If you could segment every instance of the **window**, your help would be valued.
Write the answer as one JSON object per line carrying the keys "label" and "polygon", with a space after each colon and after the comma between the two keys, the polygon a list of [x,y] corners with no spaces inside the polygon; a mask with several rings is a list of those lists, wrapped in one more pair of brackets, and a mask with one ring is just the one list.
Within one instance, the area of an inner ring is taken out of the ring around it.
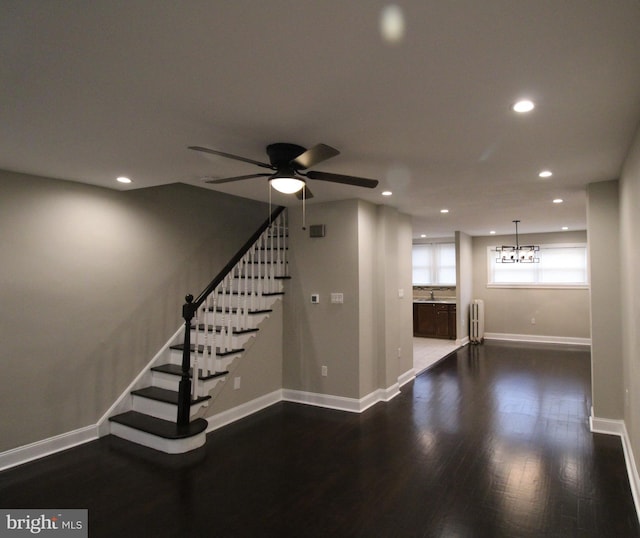
{"label": "window", "polygon": [[454,243],[432,243],[430,244],[417,244],[413,245],[413,285],[455,285],[456,281],[456,255]]}
{"label": "window", "polygon": [[589,283],[588,275],[587,248],[586,244],[556,244],[554,245],[541,245],[539,255],[540,263],[496,263],[496,247],[489,247],[487,252],[488,270],[488,287],[588,287]]}

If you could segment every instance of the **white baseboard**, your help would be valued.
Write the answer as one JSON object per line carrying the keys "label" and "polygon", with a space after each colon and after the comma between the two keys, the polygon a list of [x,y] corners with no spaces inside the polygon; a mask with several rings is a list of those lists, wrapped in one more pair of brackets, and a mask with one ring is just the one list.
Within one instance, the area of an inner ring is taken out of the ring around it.
{"label": "white baseboard", "polygon": [[591,338],[586,338],[559,336],[531,335],[522,334],[500,333],[491,333],[485,332],[484,338],[488,340],[495,340],[521,342],[538,343],[550,343],[570,345],[578,345],[591,346]]}
{"label": "white baseboard", "polygon": [[398,386],[401,387],[403,386],[407,383],[415,379],[416,371],[412,368],[406,372],[398,377]]}
{"label": "white baseboard", "polygon": [[620,436],[622,444],[629,481],[637,516],[640,521],[640,479],[627,429],[624,420],[608,419],[593,417],[593,409],[589,420],[591,432]]}
{"label": "white baseboard", "polygon": [[79,429],[22,446],[0,453],[0,471],[12,467],[62,451],[87,442],[92,441],[98,438],[98,429],[96,424]]}
{"label": "white baseboard", "polygon": [[206,418],[209,423],[206,433],[211,432],[250,415],[268,407],[283,400],[282,393],[283,391],[280,389],[225,411],[216,414]]}
{"label": "white baseboard", "polygon": [[460,347],[462,347],[470,343],[470,340],[468,336],[466,336],[461,339],[457,339],[456,341],[456,345],[457,345]]}
{"label": "white baseboard", "polygon": [[[384,401],[389,401],[399,394],[400,383],[396,383],[385,389],[378,389],[359,399],[316,393],[287,389],[283,389],[283,400],[303,404],[310,405],[344,411],[360,413],[379,402]],[[408,372],[402,375],[404,376],[408,375]]]}

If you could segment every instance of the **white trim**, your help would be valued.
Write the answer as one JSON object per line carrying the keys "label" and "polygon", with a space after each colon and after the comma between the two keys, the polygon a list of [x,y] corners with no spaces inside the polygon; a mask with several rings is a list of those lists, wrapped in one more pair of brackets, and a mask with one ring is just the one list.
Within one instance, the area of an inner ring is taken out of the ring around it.
{"label": "white trim", "polygon": [[268,407],[283,400],[281,388],[279,389],[250,401],[206,418],[209,424],[206,431],[208,433],[216,430]]}
{"label": "white trim", "polygon": [[175,341],[184,329],[184,325],[181,325],[171,338],[170,338],[127,387],[113,404],[109,408],[103,416],[98,420],[97,424],[99,436],[104,436],[110,434],[110,424],[108,420],[110,416],[132,409],[132,400],[131,391],[139,387],[137,386],[146,375],[151,375],[150,369],[160,357]]}
{"label": "white trim", "polygon": [[400,388],[406,384],[407,383],[415,379],[416,375],[416,373],[415,369],[411,368],[406,372],[402,374],[398,377],[398,387]]}
{"label": "white trim", "polygon": [[301,391],[289,389],[283,389],[282,394],[282,400],[303,404],[357,413],[361,413],[370,407],[381,401],[389,401],[399,394],[399,383],[396,383],[385,389],[378,389],[359,399],[343,397],[339,396]]}
{"label": "white trim", "polygon": [[570,345],[578,345],[591,346],[591,338],[586,338],[563,336],[528,335],[524,334],[496,333],[491,333],[485,332],[484,339],[521,342],[540,343],[550,343]]}
{"label": "white trim", "polygon": [[470,343],[470,340],[468,335],[460,339],[456,339],[456,345],[460,346],[459,347],[458,349]]}
{"label": "white trim", "polygon": [[621,440],[630,487],[638,519],[640,520],[640,478],[633,453],[631,442],[626,427],[624,420],[605,419],[593,416],[593,407],[589,418],[590,430],[594,433],[608,434],[620,436]]}
{"label": "white trim", "polygon": [[78,429],[22,446],[0,453],[0,471],[37,459],[98,439],[98,432],[97,425],[91,425],[86,427]]}

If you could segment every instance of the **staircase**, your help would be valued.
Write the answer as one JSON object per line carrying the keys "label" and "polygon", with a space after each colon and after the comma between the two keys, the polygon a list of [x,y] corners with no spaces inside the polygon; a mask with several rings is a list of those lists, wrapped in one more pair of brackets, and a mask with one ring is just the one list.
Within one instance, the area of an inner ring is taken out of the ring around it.
{"label": "staircase", "polygon": [[184,328],[164,346],[163,351],[143,375],[120,407],[118,414],[109,417],[110,433],[133,442],[167,453],[182,453],[198,448],[206,442],[207,419],[201,418],[223,388],[225,380],[241,361],[246,348],[259,331],[259,326],[269,315],[275,302],[284,294],[283,281],[287,279],[287,221],[284,207],[279,207],[273,213],[196,299],[189,294],[183,307]]}

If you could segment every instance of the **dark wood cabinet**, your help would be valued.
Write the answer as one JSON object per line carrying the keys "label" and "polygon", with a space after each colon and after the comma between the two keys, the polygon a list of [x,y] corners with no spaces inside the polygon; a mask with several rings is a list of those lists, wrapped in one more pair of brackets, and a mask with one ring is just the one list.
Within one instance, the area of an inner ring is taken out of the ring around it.
{"label": "dark wood cabinet", "polygon": [[428,303],[413,303],[413,314],[414,336],[454,339],[456,338],[456,304]]}

